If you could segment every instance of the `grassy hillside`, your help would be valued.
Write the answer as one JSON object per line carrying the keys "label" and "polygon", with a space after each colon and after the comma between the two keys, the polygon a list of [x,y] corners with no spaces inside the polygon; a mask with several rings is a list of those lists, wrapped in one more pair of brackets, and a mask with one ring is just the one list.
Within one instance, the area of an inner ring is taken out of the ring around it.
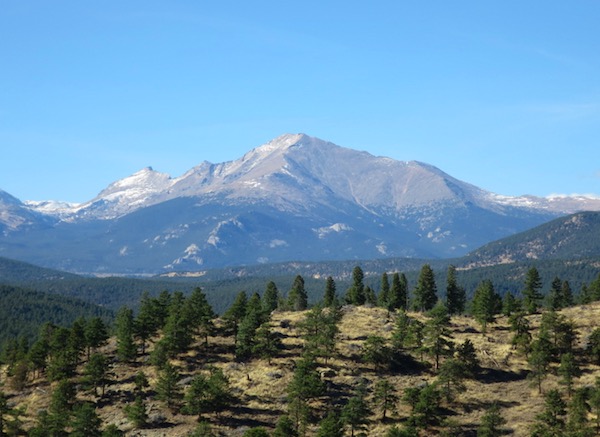
{"label": "grassy hillside", "polygon": [[[464,388],[457,391],[451,401],[443,397],[437,411],[441,420],[423,428],[419,435],[474,436],[484,414],[491,405],[497,404],[507,424],[502,427],[508,435],[529,436],[537,415],[544,409],[544,394],[555,388],[569,401],[557,371],[558,363],[551,363],[540,392],[529,377],[531,368],[525,355],[511,345],[513,335],[507,317],[500,317],[483,332],[480,325],[469,316],[452,317],[446,339],[459,346],[469,339],[473,344],[481,367],[473,376],[463,380]],[[234,338],[227,334],[223,320],[216,320],[217,329],[207,340],[199,337],[189,350],[169,360],[179,372],[178,386],[184,393],[189,390],[192,378],[212,366],[222,369],[230,384],[233,402],[220,413],[206,412],[202,417],[211,427],[214,435],[241,436],[251,428],[260,426],[272,431],[278,419],[290,411],[287,388],[292,380],[306,345],[301,328],[308,312],[276,312],[272,314],[270,325],[282,344],[271,360],[255,358],[245,362],[236,362]],[[361,428],[367,436],[385,436],[392,426],[405,428],[412,408],[404,401],[394,402],[384,422],[375,402],[375,386],[383,379],[389,381],[400,398],[407,389],[439,383],[441,371],[434,368],[432,356],[407,347],[397,359],[376,365],[363,358],[371,336],[380,336],[390,347],[397,316],[381,308],[347,306],[343,308],[334,353],[328,360],[318,359],[318,372],[326,387],[323,394],[309,401],[311,415],[306,435],[315,435],[318,421],[330,411],[344,406],[360,384],[366,384],[366,400],[372,409]],[[116,343],[114,338],[99,350],[109,358],[110,375],[104,396],[81,390],[77,394],[77,401],[92,401],[104,425],[114,424],[129,436],[188,436],[198,426],[197,417],[183,414],[186,401],[179,399],[170,408],[158,397],[158,381],[161,373],[149,361],[149,357],[160,338],[155,336],[146,354],[138,354],[135,364],[120,362],[116,357]],[[600,303],[564,309],[560,314],[574,323],[576,335],[573,351],[582,369],[582,375],[575,379],[575,388],[593,386],[600,373],[600,367],[588,357],[584,349],[590,333],[600,326]],[[56,382],[50,383],[43,377],[30,378],[21,390],[11,390],[11,379],[4,376],[10,405],[25,407],[25,413],[21,418],[26,429],[35,423],[35,413],[49,407]],[[133,405],[136,374],[142,370],[147,376],[150,384],[143,395],[149,417],[148,424],[137,429],[127,417],[127,405]],[[538,338],[542,314],[527,316],[534,338]],[[411,317],[426,323],[429,317],[420,313],[409,313]],[[79,367],[73,381],[81,381],[85,363]],[[595,420],[594,414],[589,414],[589,420]],[[346,426],[346,435],[350,435],[350,428]]]}

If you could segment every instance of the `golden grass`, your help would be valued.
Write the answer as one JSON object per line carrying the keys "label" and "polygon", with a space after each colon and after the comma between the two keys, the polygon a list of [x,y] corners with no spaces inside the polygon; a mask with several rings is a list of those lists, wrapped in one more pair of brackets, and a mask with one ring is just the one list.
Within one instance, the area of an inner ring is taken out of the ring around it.
{"label": "golden grass", "polygon": [[[220,367],[229,379],[234,393],[238,399],[237,406],[223,413],[219,420],[213,415],[206,416],[223,435],[241,435],[248,426],[261,424],[272,428],[279,416],[287,411],[286,388],[292,377],[294,365],[302,351],[302,342],[297,327],[304,317],[304,312],[273,312],[272,319],[273,330],[281,336],[284,347],[280,354],[269,363],[259,358],[246,363],[235,363],[233,353],[233,337],[211,336],[207,347],[202,340],[197,342],[190,351],[172,362],[180,369],[182,377],[190,377],[209,363]],[[529,436],[531,425],[543,407],[543,398],[524,376],[528,368],[526,358],[513,349],[510,343],[512,337],[506,317],[499,317],[484,334],[471,317],[452,317],[451,328],[453,339],[458,345],[468,339],[474,344],[478,357],[488,376],[466,381],[466,390],[446,407],[453,412],[452,420],[460,427],[475,429],[486,409],[495,402],[501,406],[501,412],[515,436]],[[386,377],[396,388],[400,396],[406,388],[432,381],[437,377],[433,370],[412,374],[383,372],[357,360],[364,342],[369,335],[378,335],[387,338],[391,337],[395,317],[382,308],[355,307],[349,306],[343,309],[337,352],[327,363],[320,363],[324,380],[341,391],[342,397],[347,397],[360,378],[366,380],[371,388],[379,378]],[[160,401],[148,399],[149,415],[162,415],[168,426],[164,428],[133,430],[124,413],[125,399],[133,390],[133,377],[140,369],[145,372],[153,389],[158,377],[156,369],[148,364],[146,355],[135,366],[115,362],[112,370],[116,376],[107,387],[107,398],[114,401],[98,410],[105,423],[115,423],[129,435],[164,436],[186,436],[196,425],[196,418],[169,411]],[[38,411],[48,407],[52,386],[42,379],[30,382],[21,394],[5,389],[11,396],[11,402],[26,407],[28,416],[26,427],[31,426]],[[566,309],[561,313],[575,322],[579,335],[577,347],[582,349],[587,335],[600,325],[600,303]],[[366,432],[368,436],[384,436],[392,423],[401,424],[411,411],[405,404],[399,403],[395,411],[390,412],[391,421],[382,425],[379,412],[373,412]],[[582,377],[576,381],[576,386],[591,385],[600,374],[600,367],[588,364]],[[560,388],[555,365],[543,384],[544,390]],[[328,411],[328,399],[324,398],[313,403],[320,415]],[[541,315],[529,316],[532,329],[538,329]],[[113,357],[115,346],[112,341],[103,351]],[[80,399],[96,400],[91,394],[78,394]],[[433,429],[422,435],[438,435],[439,429]],[[317,427],[313,423],[307,435],[313,435]],[[410,313],[411,316],[423,319],[423,315]],[[343,404],[343,398],[333,402]]]}

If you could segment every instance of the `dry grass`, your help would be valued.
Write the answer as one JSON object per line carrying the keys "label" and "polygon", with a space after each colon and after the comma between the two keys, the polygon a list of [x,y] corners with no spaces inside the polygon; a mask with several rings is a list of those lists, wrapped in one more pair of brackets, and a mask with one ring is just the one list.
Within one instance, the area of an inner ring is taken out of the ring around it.
{"label": "dry grass", "polygon": [[[229,379],[238,401],[236,406],[225,412],[220,417],[206,416],[222,435],[240,436],[250,426],[273,427],[279,416],[286,412],[286,388],[292,377],[294,366],[302,351],[302,342],[297,327],[305,314],[290,312],[274,312],[271,323],[284,342],[282,352],[269,363],[265,360],[254,360],[248,363],[235,363],[233,355],[233,338],[220,336],[210,337],[208,347],[200,341],[186,354],[173,361],[181,371],[182,378],[190,377],[208,364],[219,366]],[[531,425],[542,408],[543,398],[525,377],[527,370],[526,359],[512,348],[508,321],[502,317],[489,326],[485,334],[470,317],[453,317],[451,327],[453,339],[458,345],[468,339],[474,344],[484,370],[479,378],[466,382],[466,390],[453,402],[445,407],[458,427],[473,432],[487,408],[496,402],[499,406],[514,436],[527,436]],[[399,394],[406,388],[432,381],[437,377],[433,369],[409,373],[381,371],[359,361],[363,341],[371,334],[389,338],[393,329],[394,317],[381,308],[345,307],[341,323],[337,353],[326,365],[322,362],[323,378],[337,395],[336,399],[323,398],[313,404],[318,414],[325,414],[329,408],[329,402],[340,405],[360,379],[366,380],[371,388],[379,378],[385,377],[395,386]],[[156,370],[146,363],[147,356],[141,358],[136,365],[113,364],[114,377],[98,410],[105,423],[114,423],[126,432],[127,436],[186,436],[196,426],[196,418],[169,411],[161,401],[153,400],[152,391],[158,376]],[[132,400],[133,378],[140,369],[145,372],[151,384],[148,408],[151,418],[163,417],[164,426],[134,431],[125,415],[124,406]],[[28,428],[38,411],[47,407],[52,387],[42,379],[30,382],[21,393],[10,392],[11,402],[26,407],[28,415],[25,423]],[[579,335],[577,347],[582,348],[588,334],[600,324],[600,303],[566,309],[561,313],[575,322]],[[381,424],[379,411],[374,413],[366,430],[368,436],[384,436],[392,424],[402,424],[410,412],[407,406],[400,403],[387,423]],[[576,381],[578,386],[593,384],[600,373],[598,366],[586,364],[583,376]],[[558,377],[551,371],[544,383],[544,390],[559,387]],[[115,346],[113,341],[102,350],[109,355],[114,357]],[[538,328],[541,316],[530,316],[531,328]],[[100,400],[88,394],[79,394],[80,399]],[[440,430],[433,429],[422,435],[436,435]],[[313,435],[317,427],[313,423],[307,435]],[[421,314],[410,314],[421,319]]]}

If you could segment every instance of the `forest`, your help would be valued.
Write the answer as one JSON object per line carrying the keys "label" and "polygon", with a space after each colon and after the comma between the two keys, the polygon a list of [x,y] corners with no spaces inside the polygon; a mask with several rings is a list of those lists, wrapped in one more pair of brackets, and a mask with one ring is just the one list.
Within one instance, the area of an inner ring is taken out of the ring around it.
{"label": "forest", "polygon": [[347,286],[342,287],[330,276],[323,280],[320,299],[310,300],[301,274],[282,292],[274,281],[266,282],[263,293],[239,291],[226,310],[218,316],[200,286],[188,293],[164,291],[154,296],[143,292],[135,309],[122,305],[112,322],[99,314],[79,317],[67,325],[56,322],[43,323],[34,341],[11,340],[3,350],[0,401],[0,430],[3,435],[56,436],[168,435],[179,436],[424,436],[428,435],[471,436],[529,435],[534,436],[591,436],[600,433],[600,301],[600,275],[575,292],[567,281],[555,276],[547,293],[542,292],[542,278],[536,267],[529,267],[518,292],[498,293],[492,280],[483,278],[470,297],[452,265],[441,282],[429,264],[424,264],[411,288],[404,273],[382,273],[377,288],[365,284],[365,272],[357,265]]}

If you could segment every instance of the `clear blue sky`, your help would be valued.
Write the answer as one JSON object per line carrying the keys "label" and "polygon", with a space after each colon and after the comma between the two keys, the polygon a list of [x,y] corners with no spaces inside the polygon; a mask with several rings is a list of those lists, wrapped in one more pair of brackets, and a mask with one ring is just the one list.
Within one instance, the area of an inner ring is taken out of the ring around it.
{"label": "clear blue sky", "polygon": [[220,162],[236,159],[245,152],[281,134],[302,132],[348,147],[403,160],[427,161],[457,178],[501,194],[600,193],[600,2],[594,0],[552,1],[293,1],[39,1],[3,0],[0,9],[0,188],[21,199],[87,201],[111,182],[148,166],[176,177],[203,161]]}

